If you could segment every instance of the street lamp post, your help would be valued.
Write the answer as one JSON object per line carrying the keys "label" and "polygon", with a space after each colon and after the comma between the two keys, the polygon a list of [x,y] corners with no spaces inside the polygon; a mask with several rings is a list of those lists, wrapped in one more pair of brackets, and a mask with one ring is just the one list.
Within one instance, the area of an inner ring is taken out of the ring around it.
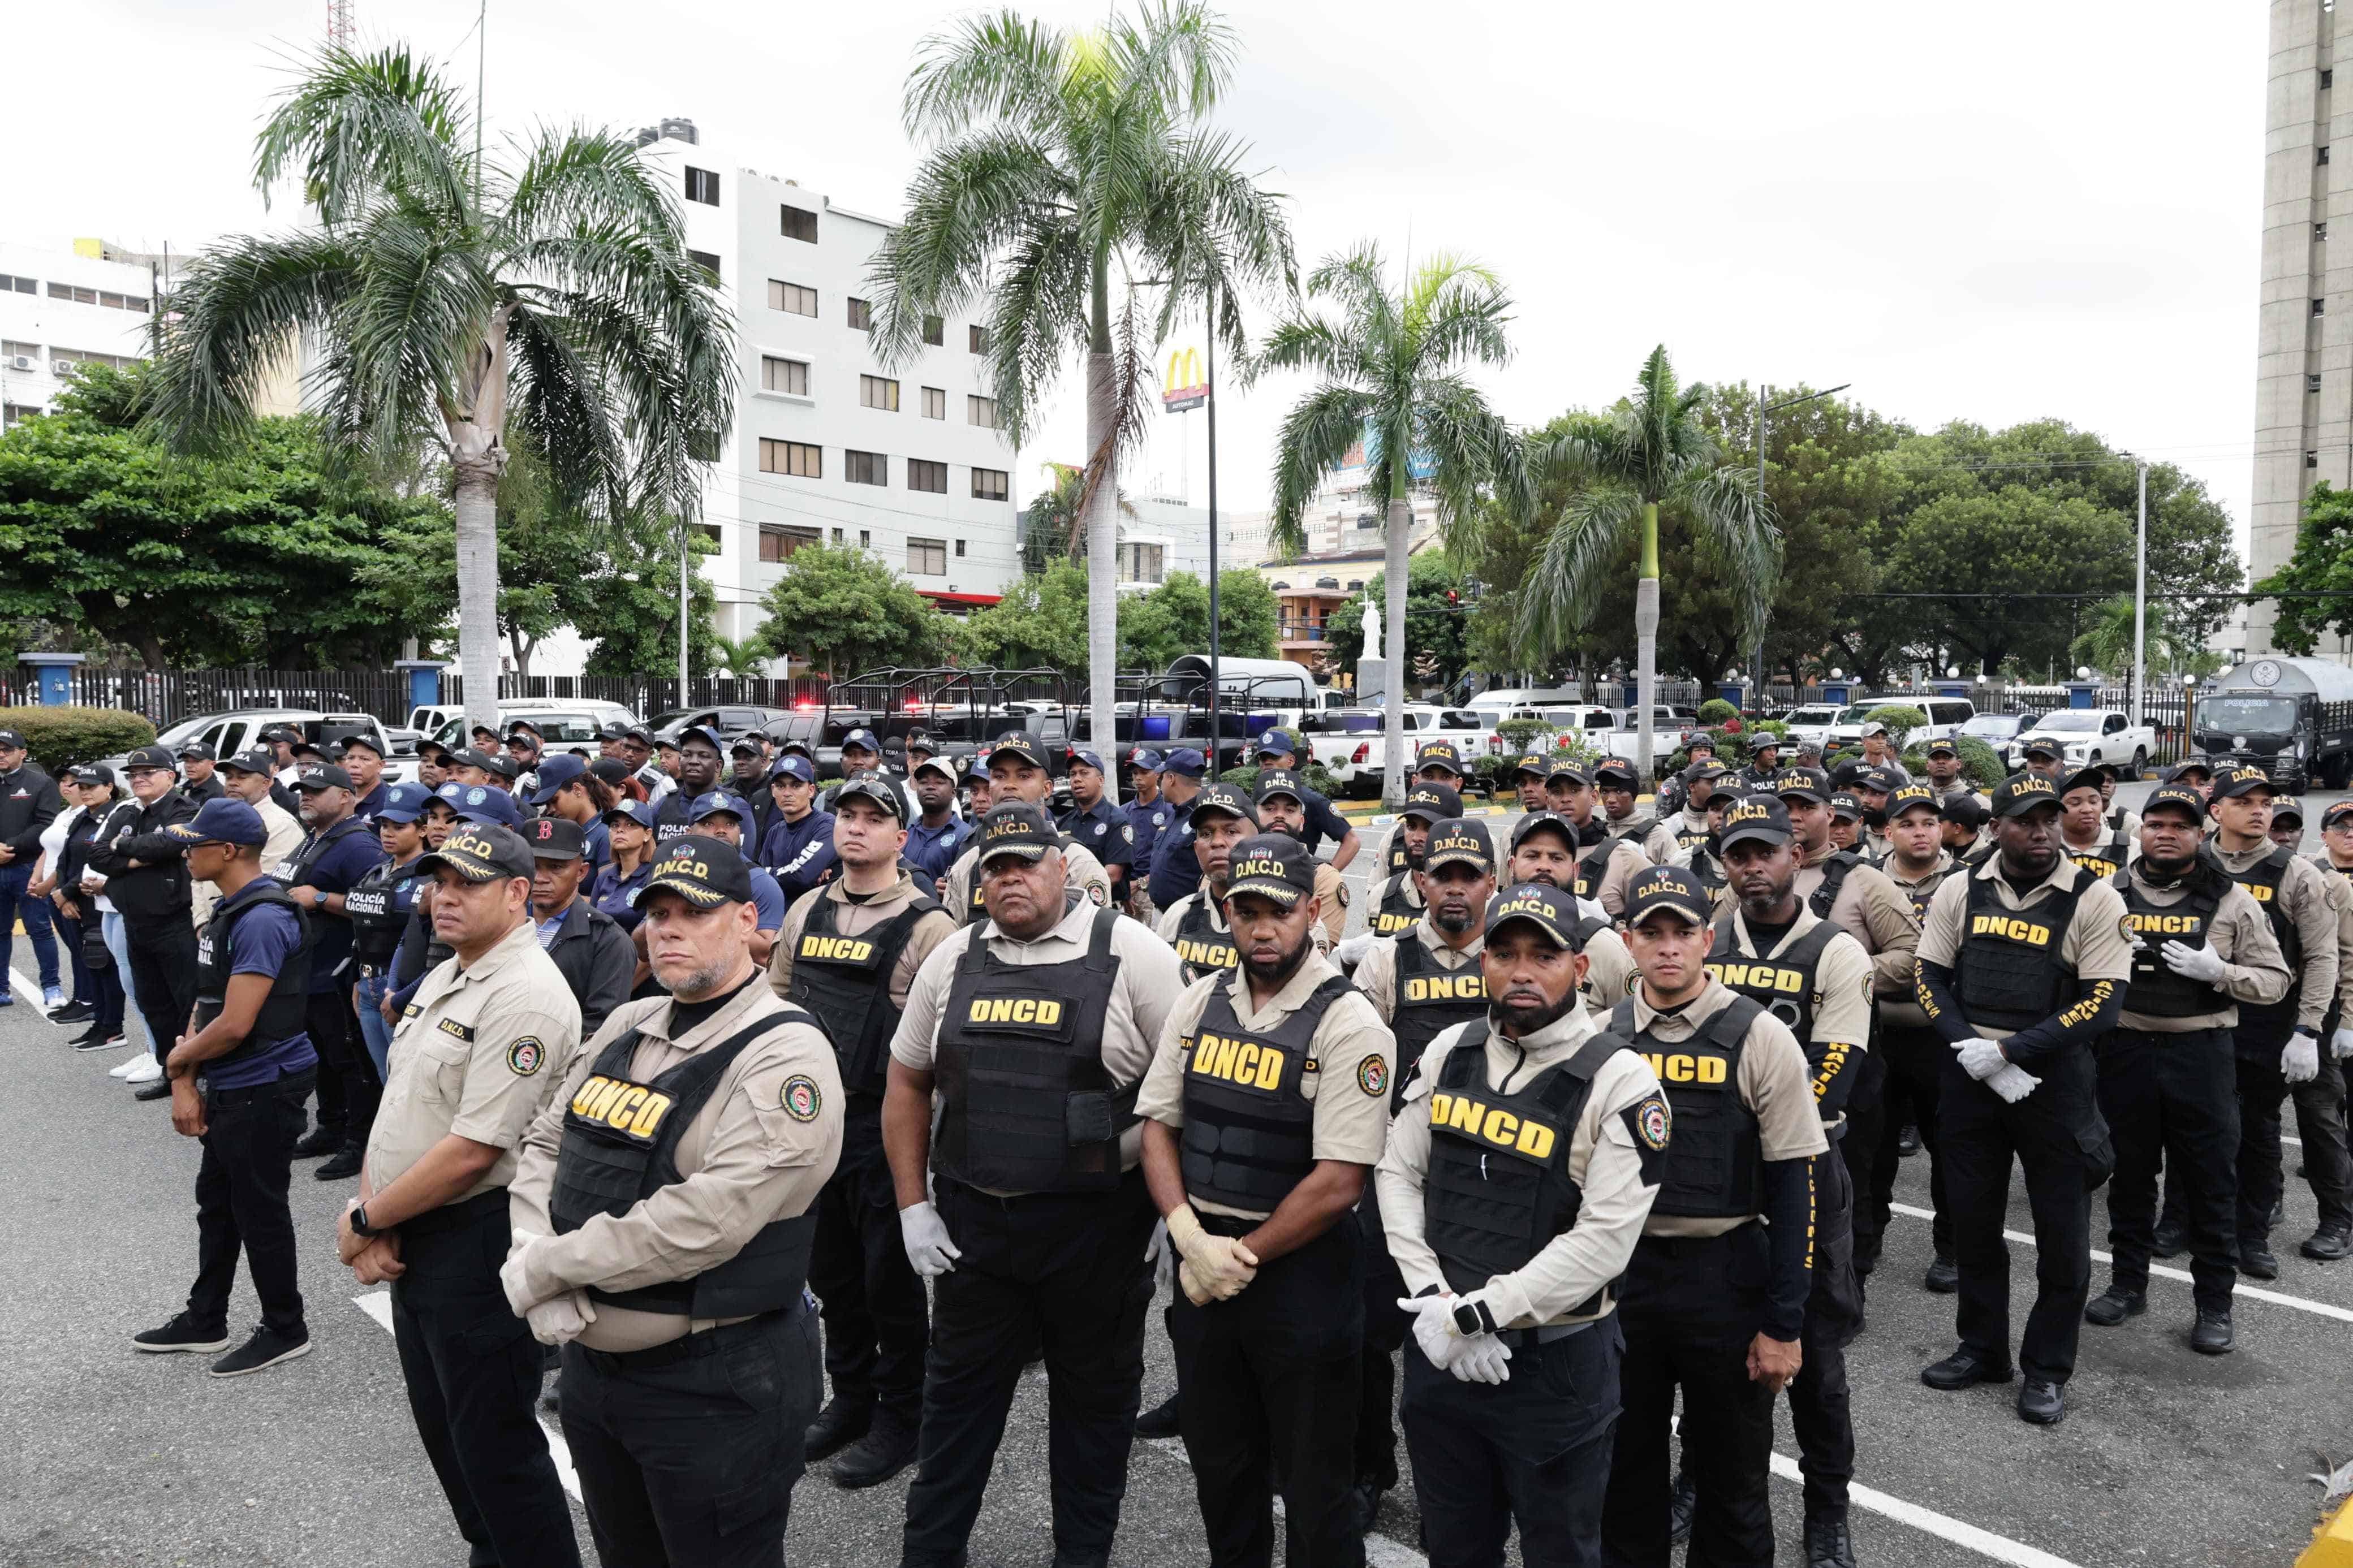
{"label": "street lamp post", "polygon": [[[1760,508],[1764,504],[1767,464],[1766,448],[1766,418],[1770,413],[1795,406],[1846,390],[1852,384],[1842,384],[1838,386],[1808,394],[1767,405],[1766,399],[1770,388],[1760,384],[1757,395],[1754,431],[1757,464],[1757,501]],[[1753,652],[1752,700],[1761,708],[1764,681],[1762,634],[1761,625]]]}

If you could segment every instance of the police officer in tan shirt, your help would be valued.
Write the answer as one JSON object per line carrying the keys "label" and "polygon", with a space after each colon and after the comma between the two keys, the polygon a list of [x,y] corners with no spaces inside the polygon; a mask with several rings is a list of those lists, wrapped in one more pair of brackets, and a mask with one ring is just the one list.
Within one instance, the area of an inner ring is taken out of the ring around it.
{"label": "police officer in tan shirt", "polygon": [[528,1132],[512,1197],[514,1240],[501,1276],[509,1303],[544,1342],[564,1344],[560,1412],[598,1554],[607,1563],[781,1568],[790,1500],[819,1392],[818,1327],[805,1285],[816,1222],[813,1207],[839,1155],[843,1094],[832,1048],[811,1017],[777,999],[752,956],[758,919],[748,866],[726,840],[690,834],[664,844],[639,900],[649,964],[669,994],[629,1002],[610,1016]]}
{"label": "police officer in tan shirt", "polygon": [[[1577,868],[1577,829],[1559,814],[1546,811],[1523,816],[1513,827],[1504,886],[1538,882],[1567,891],[1573,888]],[[1598,900],[1578,900],[1578,933],[1587,967],[1578,989],[1588,1009],[1598,1016],[1606,1015],[1629,994],[1636,972],[1620,936]]]}
{"label": "police officer in tan shirt", "polygon": [[[1307,798],[1314,795],[1296,773],[1286,767],[1263,767],[1254,784],[1253,802],[1261,827],[1268,833],[1281,833],[1307,843]],[[1348,885],[1335,861],[1315,861],[1315,897],[1322,912],[1318,920],[1319,948],[1326,950],[1345,937],[1350,895]]]}
{"label": "police officer in tan shirt", "polygon": [[561,973],[540,947],[528,907],[535,864],[530,848],[508,828],[466,823],[417,866],[434,883],[433,931],[455,954],[426,976],[392,1035],[389,1078],[360,1171],[360,1194],[340,1221],[339,1253],[364,1285],[390,1280],[394,1331],[413,1417],[459,1528],[476,1557],[510,1564],[575,1565],[579,1561],[569,1510],[533,1412],[543,1358],[528,1327],[509,1310],[496,1268],[510,1241],[509,1193],[524,1132],[578,1047],[579,1008]]}
{"label": "police officer in tan shirt", "polygon": [[907,837],[901,793],[879,773],[853,774],[836,793],[832,837],[841,874],[796,901],[784,919],[768,972],[772,990],[818,1018],[832,1041],[846,1095],[841,1162],[820,1196],[809,1283],[821,1302],[830,1397],[809,1431],[806,1458],[812,1462],[840,1452],[830,1470],[838,1485],[874,1485],[902,1470],[914,1458],[928,1322],[927,1296],[902,1247],[880,1122],[890,1047],[915,973],[955,923],[934,900],[920,892],[900,860]]}
{"label": "police officer in tan shirt", "polygon": [[[1029,735],[1015,734],[992,743],[985,765],[989,805],[1022,802],[1043,807],[1052,793],[1052,778],[1042,746]],[[976,846],[965,849],[940,884],[940,900],[958,924],[978,924],[986,916]],[[1089,850],[1063,834],[1060,858],[1068,885],[1102,907],[1109,907],[1113,897],[1109,876],[1099,859]],[[976,791],[975,818],[984,809]]]}
{"label": "police officer in tan shirt", "polygon": [[1284,1498],[1290,1563],[1346,1563],[1360,1548],[1361,1531],[1350,1505],[1363,1318],[1347,1308],[1363,1273],[1365,1238],[1352,1212],[1385,1143],[1392,1039],[1365,998],[1315,949],[1317,862],[1295,837],[1272,834],[1249,838],[1235,850],[1227,900],[1240,964],[1195,982],[1165,1024],[1138,1100],[1145,1175],[1176,1254],[1180,1291],[1166,1319],[1176,1363],[1181,1430],[1193,1468],[1214,1563],[1271,1560],[1273,1493]]}

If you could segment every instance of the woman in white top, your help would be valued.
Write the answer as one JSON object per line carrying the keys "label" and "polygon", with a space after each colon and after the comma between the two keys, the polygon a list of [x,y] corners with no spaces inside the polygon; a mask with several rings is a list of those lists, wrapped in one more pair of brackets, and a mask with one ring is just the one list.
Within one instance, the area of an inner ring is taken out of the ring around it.
{"label": "woman in white top", "polygon": [[70,1000],[48,1012],[49,1020],[59,1025],[90,1021],[94,1015],[89,974],[79,949],[79,923],[69,915],[70,901],[58,889],[58,869],[67,838],[73,826],[88,814],[77,802],[80,792],[69,773],[58,787],[68,805],[39,835],[40,852],[26,889],[28,898],[48,901],[58,921],[70,988]]}

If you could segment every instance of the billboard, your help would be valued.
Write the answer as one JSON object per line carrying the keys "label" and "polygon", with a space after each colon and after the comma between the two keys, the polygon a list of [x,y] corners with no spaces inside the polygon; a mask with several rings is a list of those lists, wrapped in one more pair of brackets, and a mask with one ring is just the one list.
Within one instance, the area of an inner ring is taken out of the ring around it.
{"label": "billboard", "polygon": [[1172,350],[1164,379],[1163,403],[1165,410],[1172,413],[1187,411],[1201,406],[1208,397],[1209,390],[1199,350],[1187,346]]}
{"label": "billboard", "polygon": [[[1363,478],[1370,466],[1367,448],[1377,445],[1376,426],[1367,419],[1358,438],[1335,467],[1334,472],[1344,477]],[[1413,451],[1409,454],[1407,467],[1409,479],[1418,480],[1430,479],[1434,473],[1434,460],[1427,451]]]}

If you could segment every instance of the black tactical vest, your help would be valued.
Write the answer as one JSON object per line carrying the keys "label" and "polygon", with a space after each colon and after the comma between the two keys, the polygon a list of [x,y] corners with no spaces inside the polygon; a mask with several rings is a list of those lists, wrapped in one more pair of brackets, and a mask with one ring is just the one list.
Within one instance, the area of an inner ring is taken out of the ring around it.
{"label": "black tactical vest", "polygon": [[2061,948],[2083,892],[2094,880],[2079,875],[2073,888],[2021,910],[2011,910],[2000,900],[1994,879],[1972,876],[1968,883],[1963,939],[1957,954],[1957,994],[1967,1024],[2016,1031],[2037,1026],[2069,1005],[2073,975],[2061,961]]}
{"label": "black tactical vest", "polygon": [[1410,930],[1395,940],[1395,1009],[1389,1023],[1396,1041],[1395,1072],[1392,1076],[1392,1114],[1402,1102],[1404,1089],[1426,1048],[1439,1035],[1453,1026],[1487,1016],[1488,1006],[1482,963],[1477,959],[1454,970],[1440,966],[1434,952]]}
{"label": "black tactical vest", "polygon": [[379,972],[389,966],[402,939],[414,907],[415,889],[419,878],[414,860],[397,868],[388,861],[370,869],[344,896],[344,913],[353,924],[353,954],[357,963]]}
{"label": "black tactical vest", "polygon": [[1114,1085],[1100,1058],[1103,1025],[1120,964],[1111,949],[1117,912],[1101,909],[1093,915],[1088,952],[1061,963],[1018,966],[997,960],[976,932],[958,963],[939,1031],[934,1072],[943,1105],[934,1152],[934,1166],[942,1174],[968,1185],[1011,1193],[1109,1191],[1121,1181],[1119,1133],[1131,1121],[1138,1083]]}
{"label": "black tactical vest", "polygon": [[1174,944],[1185,981],[1189,984],[1210,973],[1238,969],[1240,961],[1238,948],[1229,929],[1219,923],[1215,899],[1206,885],[1189,897],[1178,922]]}
{"label": "black tactical vest", "polygon": [[1818,973],[1822,953],[1841,929],[1822,919],[1773,959],[1751,958],[1738,952],[1733,933],[1733,917],[1729,912],[1719,920],[1704,969],[1733,992],[1755,1000],[1789,1028],[1802,1046],[1812,1041],[1813,1000],[1818,992]]}
{"label": "black tactical vest", "polygon": [[1426,906],[1419,900],[1409,872],[1401,872],[1390,878],[1381,886],[1370,924],[1371,931],[1377,936],[1393,937],[1407,931],[1422,918]]}
{"label": "black tactical vest", "polygon": [[820,894],[813,905],[795,952],[787,1000],[809,1011],[833,1044],[845,1093],[880,1097],[887,1085],[888,1045],[901,1016],[889,999],[889,979],[918,922],[941,906],[920,896],[894,917],[855,936],[839,935],[837,921],[840,901]]}
{"label": "black tactical vest", "polygon": [[1808,898],[1808,907],[1818,919],[1827,920],[1846,879],[1853,870],[1864,864],[1862,857],[1853,850],[1837,850],[1820,863],[1822,879]]}
{"label": "black tactical vest", "polygon": [[[700,1049],[646,1084],[628,1076],[641,1033],[627,1030],[607,1047],[566,1109],[549,1211],[556,1234],[568,1234],[598,1215],[621,1215],[659,1191],[683,1179],[674,1161],[679,1142],[737,1058],[754,1041],[792,1022],[816,1024],[807,1014],[789,1009],[762,1017],[726,1040]],[[690,1278],[616,1292],[589,1287],[591,1299],[637,1310],[701,1318],[751,1316],[793,1309],[802,1298],[816,1227],[814,1211],[767,1224],[728,1261]]]}
{"label": "black tactical vest", "polygon": [[1271,1030],[1248,1030],[1240,1024],[1232,1002],[1233,988],[1248,982],[1236,971],[1212,988],[1192,1037],[1185,1041],[1181,1166],[1187,1195],[1249,1212],[1271,1214],[1313,1168],[1312,1129],[1314,1102],[1300,1092],[1303,1074],[1321,1068],[1312,1055],[1313,1038],[1332,1003],[1355,989],[1344,976],[1329,976],[1290,1017]]}
{"label": "black tactical vest", "polygon": [[2251,1034],[2263,1035],[2267,1031],[2292,1028],[2299,1013],[2304,956],[2301,935],[2278,893],[2295,853],[2281,846],[2244,871],[2231,871],[2221,861],[2211,839],[2200,848],[2206,863],[2246,889],[2267,917],[2293,978],[2290,988],[2279,1002],[2269,1004],[2239,1003],[2240,1026]]}
{"label": "black tactical vest", "polygon": [[198,933],[196,947],[196,995],[193,1013],[197,1028],[207,1026],[220,1016],[236,960],[234,947],[236,928],[255,909],[270,904],[291,910],[303,939],[284,963],[244,1041],[231,1050],[203,1064],[207,1070],[259,1055],[280,1041],[305,1031],[310,969],[309,922],[304,912],[275,881],[256,888],[226,914],[216,905],[213,917]]}
{"label": "black tactical vest", "polygon": [[1765,1193],[1760,1122],[1739,1091],[1738,1071],[1745,1038],[1762,1006],[1750,997],[1736,995],[1688,1039],[1671,1043],[1635,1030],[1634,1001],[1620,1002],[1611,1015],[1610,1030],[1630,1038],[1659,1077],[1672,1112],[1672,1133],[1653,1211],[1659,1215],[1717,1218],[1745,1218],[1763,1212]]}
{"label": "black tactical vest", "polygon": [[2233,999],[2215,986],[2175,973],[2162,959],[2160,950],[2169,941],[2197,949],[2209,946],[2212,920],[2229,884],[2203,862],[2195,862],[2183,880],[2186,896],[2172,904],[2160,904],[2146,896],[2128,869],[2118,868],[2109,880],[2126,900],[2127,925],[2141,938],[2142,946],[2134,949],[2126,1003],[2134,1013],[2151,1016],[2179,1017],[2211,1015],[2235,1005]]}
{"label": "black tactical vest", "polygon": [[2108,841],[2087,849],[2079,849],[2062,843],[2063,853],[2091,876],[2104,879],[2113,879],[2125,869],[2128,859],[2130,842],[2119,833]]}
{"label": "black tactical vest", "polygon": [[[688,835],[694,829],[691,815],[692,803],[700,795],[690,791],[681,784],[661,800],[655,812],[654,836],[657,844]],[[711,789],[722,789],[724,785],[715,783]]]}
{"label": "black tactical vest", "polygon": [[1702,813],[1701,825],[1696,828],[1690,826],[1687,812],[1676,822],[1674,833],[1675,841],[1679,850],[1691,851],[1710,841],[1713,836],[1711,829],[1706,825],[1705,814]]}
{"label": "black tactical vest", "polygon": [[1688,868],[1712,900],[1726,886],[1728,879],[1712,833],[1690,855]]}
{"label": "black tactical vest", "polygon": [[[308,884],[311,874],[330,847],[353,834],[371,834],[367,825],[355,817],[347,817],[324,833],[311,833],[292,855],[268,874],[284,889]],[[316,947],[322,931],[321,919],[313,918],[305,921],[305,954]],[[308,912],[314,916],[331,920],[343,918],[319,907]]]}
{"label": "black tactical vest", "polygon": [[[973,862],[967,879],[967,900],[964,923],[977,926],[987,919],[981,868],[976,848],[969,853]],[[1060,846],[1066,853],[1075,843],[1068,834],[1061,834],[1059,838]],[[1066,867],[1066,885],[1075,889],[1075,885],[1068,881]]]}
{"label": "black tactical vest", "polygon": [[[1430,1099],[1430,1151],[1424,1185],[1424,1233],[1450,1285],[1457,1293],[1482,1289],[1493,1276],[1518,1269],[1575,1224],[1581,1207],[1582,1187],[1568,1175],[1573,1135],[1599,1070],[1610,1056],[1630,1047],[1622,1037],[1608,1032],[1596,1034],[1569,1059],[1548,1068],[1512,1093],[1487,1089],[1483,1070],[1488,1028],[1482,1023],[1472,1026],[1448,1053]],[[1599,1293],[1571,1311],[1585,1316],[1599,1307]]]}
{"label": "black tactical vest", "polygon": [[1605,879],[1608,867],[1619,842],[1605,834],[1600,842],[1591,847],[1577,861],[1573,893],[1581,898],[1594,898]]}

